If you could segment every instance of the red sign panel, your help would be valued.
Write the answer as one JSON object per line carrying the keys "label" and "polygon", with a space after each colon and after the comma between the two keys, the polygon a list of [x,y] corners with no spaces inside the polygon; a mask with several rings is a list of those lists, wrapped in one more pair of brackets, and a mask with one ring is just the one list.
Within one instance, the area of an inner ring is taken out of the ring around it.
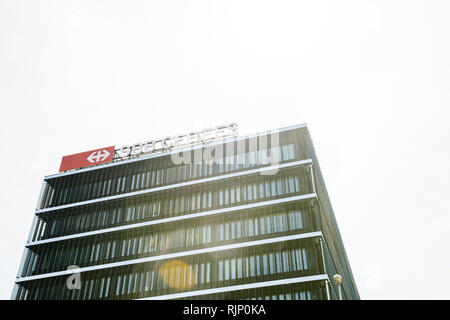
{"label": "red sign panel", "polygon": [[115,146],[111,146],[109,147],[103,148],[84,152],[65,156],[62,159],[60,167],[59,172],[84,167],[88,167],[93,165],[107,163],[112,162],[114,154],[114,150]]}

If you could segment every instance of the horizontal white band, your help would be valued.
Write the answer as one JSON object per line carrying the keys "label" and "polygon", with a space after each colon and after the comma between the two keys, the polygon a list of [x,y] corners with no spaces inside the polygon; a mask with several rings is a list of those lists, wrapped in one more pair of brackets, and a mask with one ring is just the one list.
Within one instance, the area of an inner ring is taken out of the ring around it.
{"label": "horizontal white band", "polygon": [[314,237],[322,237],[322,231],[315,231],[317,232],[312,232],[292,235],[252,241],[232,244],[199,249],[180,252],[168,254],[135,259],[117,262],[74,269],[60,271],[19,278],[16,279],[16,283],[52,277],[67,275],[71,274],[117,267],[128,265],[143,263],[188,256],[220,251],[267,244]]}
{"label": "horizontal white band", "polygon": [[149,221],[133,224],[116,227],[102,229],[91,231],[52,238],[30,242],[26,243],[26,247],[29,247],[42,244],[90,236],[107,233],[120,231],[130,229],[143,227],[160,224],[185,220],[215,215],[219,214],[228,213],[262,207],[309,199],[315,198],[318,196],[314,193],[266,201],[231,207],[220,209],[196,213]]}
{"label": "horizontal white band", "polygon": [[260,282],[238,285],[208,289],[192,291],[188,291],[172,294],[150,297],[135,299],[136,300],[160,300],[175,299],[202,295],[220,293],[242,290],[258,288],[281,285],[285,285],[289,284],[307,282],[325,280],[329,280],[328,275],[326,274],[322,274],[320,275],[308,276],[276,280]]}
{"label": "horizontal white band", "polygon": [[37,214],[64,209],[107,201],[114,200],[157,192],[177,188],[189,186],[204,183],[217,181],[225,179],[258,173],[303,165],[312,163],[311,159],[292,162],[249,170],[201,179],[174,184],[154,188],[131,192],[123,194],[88,200],[53,207],[42,209],[36,209],[35,214]]}

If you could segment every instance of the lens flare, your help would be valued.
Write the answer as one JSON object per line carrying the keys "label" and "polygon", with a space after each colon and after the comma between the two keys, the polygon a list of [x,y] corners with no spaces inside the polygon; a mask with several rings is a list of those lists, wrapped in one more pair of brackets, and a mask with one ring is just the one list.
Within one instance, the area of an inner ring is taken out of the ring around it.
{"label": "lens flare", "polygon": [[164,282],[169,286],[180,291],[192,288],[195,284],[195,275],[192,266],[181,260],[173,260],[163,264],[159,270],[159,273]]}

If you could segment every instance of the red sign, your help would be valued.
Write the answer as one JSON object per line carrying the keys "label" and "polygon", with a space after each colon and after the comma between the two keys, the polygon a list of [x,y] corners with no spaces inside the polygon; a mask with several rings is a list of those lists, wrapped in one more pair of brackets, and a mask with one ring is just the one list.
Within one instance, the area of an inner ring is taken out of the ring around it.
{"label": "red sign", "polygon": [[115,146],[110,146],[110,147],[93,150],[75,154],[64,156],[62,159],[60,167],[59,172],[84,167],[88,167],[93,165],[107,163],[112,162],[114,154],[114,150]]}

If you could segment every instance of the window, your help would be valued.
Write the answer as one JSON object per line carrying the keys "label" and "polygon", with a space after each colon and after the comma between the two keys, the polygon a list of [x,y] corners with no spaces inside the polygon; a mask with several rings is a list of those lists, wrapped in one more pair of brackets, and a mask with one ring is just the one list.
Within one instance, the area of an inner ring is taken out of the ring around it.
{"label": "window", "polygon": [[237,261],[237,274],[238,278],[242,278],[243,274],[243,267],[242,258],[238,258]]}
{"label": "window", "polygon": [[256,257],[252,256],[250,258],[250,276],[254,277],[256,275],[256,271],[255,258]]}
{"label": "window", "polygon": [[232,259],[231,262],[231,279],[236,279],[236,259]]}
{"label": "window", "polygon": [[229,280],[229,261],[227,258],[225,261],[224,272],[225,270],[225,280]]}
{"label": "window", "polygon": [[218,276],[219,281],[223,281],[223,262],[221,259],[218,263],[218,275],[219,277]]}
{"label": "window", "polygon": [[209,283],[210,281],[210,262],[207,262],[206,267],[206,283]]}
{"label": "window", "polygon": [[270,270],[270,274],[274,274],[275,272],[275,258],[273,253],[270,253],[269,256],[269,262]]}

